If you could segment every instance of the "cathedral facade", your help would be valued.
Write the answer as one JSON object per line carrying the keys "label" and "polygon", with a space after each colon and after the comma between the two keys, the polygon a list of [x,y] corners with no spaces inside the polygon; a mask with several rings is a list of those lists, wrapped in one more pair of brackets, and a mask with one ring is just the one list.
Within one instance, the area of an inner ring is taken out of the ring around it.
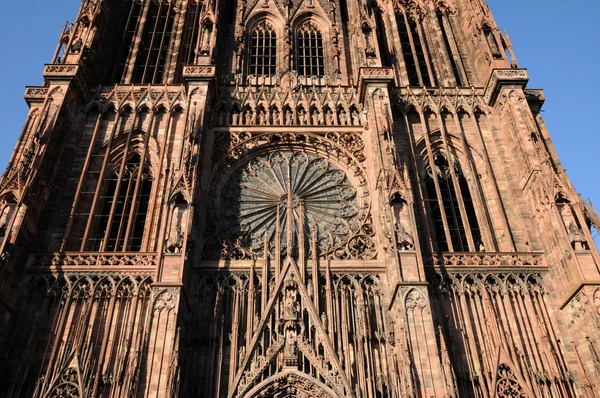
{"label": "cathedral facade", "polygon": [[600,385],[600,257],[590,232],[600,221],[593,208],[579,196],[562,168],[540,113],[545,98],[542,90],[527,88],[528,72],[519,66],[507,34],[499,31],[484,0],[83,0],[75,21],[64,28],[52,62],[44,66],[44,85],[25,89],[29,112],[0,187],[0,397],[99,397],[279,397],[432,398],[599,397]]}

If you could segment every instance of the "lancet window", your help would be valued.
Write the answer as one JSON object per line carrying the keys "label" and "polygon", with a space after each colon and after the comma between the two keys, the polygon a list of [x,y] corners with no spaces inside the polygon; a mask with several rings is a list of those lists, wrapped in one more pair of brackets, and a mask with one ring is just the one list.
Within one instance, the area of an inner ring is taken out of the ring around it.
{"label": "lancet window", "polygon": [[93,251],[137,251],[141,249],[146,219],[152,187],[152,176],[149,162],[143,162],[139,154],[133,152],[125,161],[113,163],[113,168],[104,184],[104,193],[99,198],[98,212],[95,216],[96,233],[91,243]]}
{"label": "lancet window", "polygon": [[491,53],[494,58],[502,58],[502,53],[499,46],[493,31],[488,25],[484,25],[483,28],[483,32],[489,47]]}
{"label": "lancet window", "polygon": [[259,76],[272,76],[276,75],[277,69],[277,35],[272,25],[265,21],[261,21],[252,31],[250,39],[250,43],[249,54],[250,58],[249,67],[249,74]]}
{"label": "lancet window", "polygon": [[196,1],[192,1],[189,5],[186,14],[186,20],[183,32],[181,50],[181,56],[182,64],[187,65],[194,64],[198,52],[197,45],[200,33],[201,21],[200,23],[201,11],[200,4]]}
{"label": "lancet window", "polygon": [[134,68],[132,78],[132,83],[153,84],[161,83],[165,70],[168,51],[170,45],[175,14],[175,2],[163,0],[162,1],[150,1],[147,17],[141,28],[141,41]]}
{"label": "lancet window", "polygon": [[400,11],[396,11],[396,20],[398,28],[403,56],[406,67],[408,78],[408,84],[412,86],[433,86],[437,85],[437,79],[431,65],[427,43],[424,32],[420,24],[413,16],[409,16]]}
{"label": "lancet window", "polygon": [[439,152],[434,157],[434,165],[427,170],[428,174],[426,180],[426,201],[431,212],[438,251],[476,251],[483,250],[481,236],[474,205],[466,178],[461,171],[457,163],[443,153]]}
{"label": "lancet window", "polygon": [[140,21],[143,9],[143,2],[140,0],[135,0],[129,10],[127,16],[127,20],[125,24],[125,29],[123,34],[118,52],[116,65],[112,77],[112,82],[120,82],[126,69],[127,60],[135,41],[134,39],[139,20]]}
{"label": "lancet window", "polygon": [[441,11],[439,9],[436,14],[441,31],[444,43],[449,59],[455,81],[457,86],[465,86],[466,80],[463,75],[461,58],[455,41],[451,25],[447,15]]}
{"label": "lancet window", "polygon": [[324,76],[325,72],[324,57],[323,38],[322,34],[316,25],[311,22],[306,22],[297,30],[297,44],[296,48],[297,70],[299,75],[304,76]]}

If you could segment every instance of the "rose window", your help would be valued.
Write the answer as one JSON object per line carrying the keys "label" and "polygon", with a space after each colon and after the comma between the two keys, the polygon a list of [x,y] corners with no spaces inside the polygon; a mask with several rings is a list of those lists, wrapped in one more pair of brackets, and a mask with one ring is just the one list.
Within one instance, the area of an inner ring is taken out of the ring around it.
{"label": "rose window", "polygon": [[[221,185],[212,210],[219,234],[227,238],[230,245],[259,256],[263,254],[266,240],[270,253],[275,253],[278,240],[282,254],[287,252],[287,243],[291,235],[293,246],[297,249],[302,231],[306,253],[310,252],[314,241],[320,255],[326,254],[346,244],[360,229],[365,217],[362,195],[352,182],[347,173],[335,164],[321,156],[301,150],[284,149],[259,155],[238,165]],[[288,234],[290,223],[292,232]]]}

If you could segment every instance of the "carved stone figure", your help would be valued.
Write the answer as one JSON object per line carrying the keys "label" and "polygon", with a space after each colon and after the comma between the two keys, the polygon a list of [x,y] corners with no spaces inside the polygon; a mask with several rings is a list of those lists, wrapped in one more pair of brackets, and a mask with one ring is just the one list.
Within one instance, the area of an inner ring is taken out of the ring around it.
{"label": "carved stone figure", "polygon": [[329,110],[326,115],[326,125],[330,126],[334,124],[334,119],[333,112],[330,110]]}
{"label": "carved stone figure", "polygon": [[320,123],[320,115],[318,111],[314,109],[311,115],[312,123],[314,125],[319,125]]}
{"label": "carved stone figure", "polygon": [[358,112],[359,111],[354,110],[351,115],[352,117],[352,124],[355,126],[360,126],[360,116]]}
{"label": "carved stone figure", "polygon": [[267,116],[264,110],[261,110],[259,113],[259,124],[262,125],[266,125],[267,123]]}
{"label": "carved stone figure", "polygon": [[288,109],[285,114],[285,124],[286,126],[290,126],[293,125],[293,115],[292,111]]}
{"label": "carved stone figure", "polygon": [[253,123],[253,115],[252,111],[248,109],[245,113],[245,125],[252,125]]}
{"label": "carved stone figure", "polygon": [[[39,86],[26,87],[29,111],[16,147],[0,180],[0,397],[111,397],[320,398],[597,397],[600,390],[600,258],[593,240],[600,219],[575,191],[550,144],[542,111],[543,92],[525,87],[530,74],[517,66],[508,36],[500,34],[484,1],[454,0],[335,1],[84,0],[73,25],[65,25]],[[10,46],[19,40],[5,40],[5,60],[16,60]],[[570,119],[593,117],[593,112],[564,113]],[[573,82],[585,81],[571,58]],[[37,2],[30,12],[39,12],[46,2]],[[589,37],[583,48],[593,50]],[[38,27],[25,21],[28,31]]]}

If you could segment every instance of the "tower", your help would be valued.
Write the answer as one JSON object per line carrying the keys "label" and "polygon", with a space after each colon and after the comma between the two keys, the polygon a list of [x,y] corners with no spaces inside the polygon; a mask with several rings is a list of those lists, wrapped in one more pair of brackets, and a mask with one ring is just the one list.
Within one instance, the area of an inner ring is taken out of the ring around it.
{"label": "tower", "polygon": [[51,63],[44,67],[44,85],[25,90],[30,111],[8,167],[0,182],[0,395],[10,397],[372,397],[592,397],[600,387],[600,258],[589,229],[600,225],[597,214],[577,194],[559,162],[542,119],[543,91],[527,88],[528,72],[519,66],[506,33],[500,32],[482,0],[399,0],[395,1],[325,0],[84,0],[74,23],[65,27]]}

